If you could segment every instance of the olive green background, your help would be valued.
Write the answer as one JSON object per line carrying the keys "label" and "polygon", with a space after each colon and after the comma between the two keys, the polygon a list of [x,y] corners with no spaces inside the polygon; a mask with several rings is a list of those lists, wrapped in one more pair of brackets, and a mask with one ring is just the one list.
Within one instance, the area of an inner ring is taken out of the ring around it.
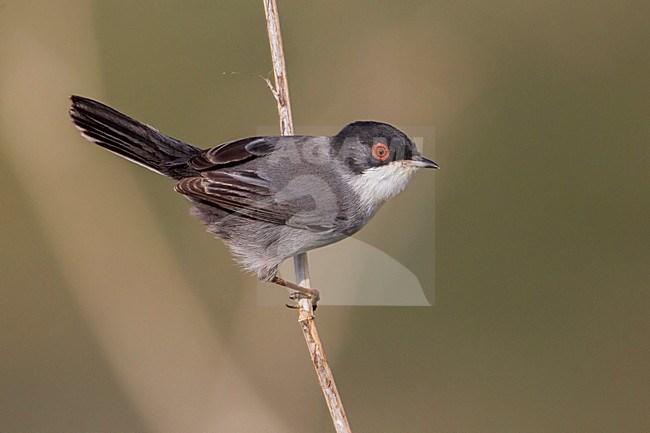
{"label": "olive green background", "polygon": [[[357,238],[388,253],[419,277],[428,297],[435,291],[434,307],[322,307],[317,320],[352,426],[358,432],[634,432],[649,430],[648,303],[650,244],[649,39],[647,2],[431,1],[279,2],[296,128],[341,126],[355,119],[382,119],[408,131],[408,126],[435,127],[435,137],[425,138],[425,151],[443,167],[437,173],[419,172],[409,188],[385,207]],[[255,280],[232,265],[227,249],[187,215],[186,200],[171,192],[171,183],[84,142],[67,121],[67,95],[75,93],[98,98],[171,135],[205,148],[277,123],[276,105],[261,78],[272,70],[261,1],[152,1],[57,2],[1,0],[0,5],[0,237],[0,432],[82,432],[333,431],[293,311],[256,305]]]}

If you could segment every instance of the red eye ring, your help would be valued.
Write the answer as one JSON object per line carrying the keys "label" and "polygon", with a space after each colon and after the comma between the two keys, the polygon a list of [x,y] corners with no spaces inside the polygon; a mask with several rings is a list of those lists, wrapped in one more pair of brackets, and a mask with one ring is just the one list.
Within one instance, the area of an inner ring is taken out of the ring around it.
{"label": "red eye ring", "polygon": [[388,159],[390,155],[390,153],[389,149],[387,145],[383,143],[375,143],[372,148],[372,156],[376,159],[380,161],[384,161]]}

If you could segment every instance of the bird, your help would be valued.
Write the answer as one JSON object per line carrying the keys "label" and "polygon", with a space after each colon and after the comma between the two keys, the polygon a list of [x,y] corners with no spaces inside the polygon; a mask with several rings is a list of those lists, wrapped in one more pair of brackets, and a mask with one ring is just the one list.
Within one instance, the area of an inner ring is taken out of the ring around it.
{"label": "bird", "polygon": [[191,201],[191,213],[207,226],[207,230],[226,243],[237,263],[245,270],[256,275],[260,280],[277,284],[292,290],[292,299],[309,298],[315,307],[320,297],[319,291],[280,278],[277,274],[280,264],[285,260],[300,253],[331,244],[353,235],[368,223],[384,203],[402,191],[419,168],[438,169],[438,164],[424,157],[407,135],[389,124],[375,121],[354,121],[332,136],[253,136],[234,140],[203,150],[166,135],[104,104],[89,98],[71,95],[69,113],[71,120],[84,138],[128,160],[176,181],[174,189]]}

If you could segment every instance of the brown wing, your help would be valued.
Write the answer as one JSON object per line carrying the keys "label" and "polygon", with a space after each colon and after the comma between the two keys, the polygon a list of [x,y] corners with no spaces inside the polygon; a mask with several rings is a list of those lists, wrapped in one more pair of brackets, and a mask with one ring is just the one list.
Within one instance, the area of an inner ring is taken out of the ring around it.
{"label": "brown wing", "polygon": [[278,225],[286,225],[315,232],[324,232],[336,230],[339,220],[337,212],[325,212],[319,211],[310,196],[291,195],[283,196],[279,201],[269,188],[266,180],[259,178],[254,172],[227,172],[212,171],[203,173],[201,177],[194,177],[183,179],[176,184],[175,190],[182,194],[217,206],[224,209],[253,219]]}
{"label": "brown wing", "polygon": [[229,173],[210,171],[203,176],[183,179],[176,184],[175,190],[180,193],[218,206],[229,211],[238,213],[254,219],[280,225],[285,224],[291,217],[292,213],[287,206],[283,206],[275,202],[269,189],[263,184],[266,182],[249,172],[237,172]]}
{"label": "brown wing", "polygon": [[204,151],[188,160],[188,165],[196,170],[201,171],[212,170],[229,166],[236,165],[257,157],[266,155],[272,152],[277,141],[276,137],[249,137],[242,139],[232,141]]}
{"label": "brown wing", "polygon": [[316,210],[317,206],[311,195],[293,191],[278,193],[267,179],[262,178],[256,170],[246,168],[246,162],[271,154],[278,143],[277,137],[251,137],[230,142],[202,152],[189,160],[188,165],[199,172],[200,176],[191,177],[180,180],[175,187],[176,192],[217,206],[223,209],[257,220],[279,225],[285,225],[317,232],[335,230],[336,211],[330,212],[326,215]]}

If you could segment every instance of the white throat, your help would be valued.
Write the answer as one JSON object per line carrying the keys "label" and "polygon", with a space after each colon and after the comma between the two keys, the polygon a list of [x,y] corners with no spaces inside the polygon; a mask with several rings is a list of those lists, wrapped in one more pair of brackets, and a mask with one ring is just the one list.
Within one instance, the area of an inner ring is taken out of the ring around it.
{"label": "white throat", "polygon": [[352,183],[352,188],[358,195],[363,209],[371,213],[373,213],[386,201],[401,192],[408,184],[412,175],[418,168],[403,161],[395,161],[386,165],[368,169],[360,175],[353,176]]}

